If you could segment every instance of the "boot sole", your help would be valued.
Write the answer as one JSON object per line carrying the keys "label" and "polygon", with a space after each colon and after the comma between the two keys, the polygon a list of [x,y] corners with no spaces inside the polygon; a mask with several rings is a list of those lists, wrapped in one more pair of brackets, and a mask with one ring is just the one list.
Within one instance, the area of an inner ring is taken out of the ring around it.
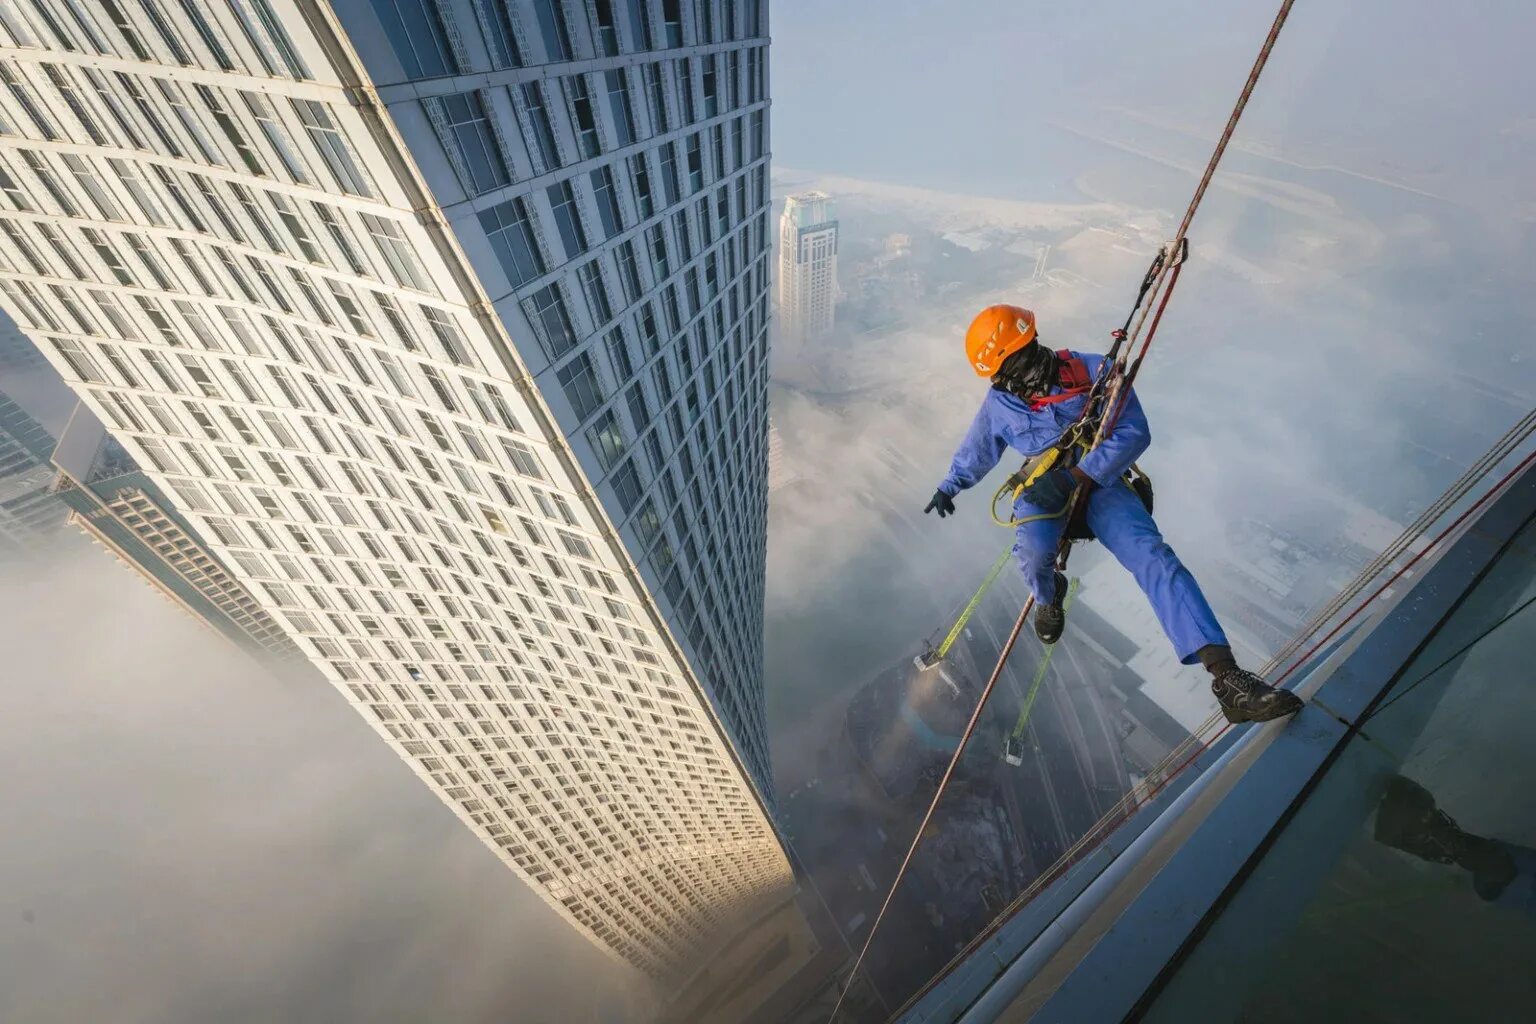
{"label": "boot sole", "polygon": [[1223,715],[1230,724],[1261,723],[1291,716],[1300,711],[1305,704],[1294,696],[1292,700],[1273,706],[1265,711],[1256,713],[1238,709],[1221,708]]}

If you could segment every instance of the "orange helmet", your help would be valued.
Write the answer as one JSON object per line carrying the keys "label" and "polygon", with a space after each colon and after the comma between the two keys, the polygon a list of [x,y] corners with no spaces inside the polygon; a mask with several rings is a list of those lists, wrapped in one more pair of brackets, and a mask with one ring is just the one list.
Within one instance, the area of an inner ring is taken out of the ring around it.
{"label": "orange helmet", "polygon": [[999,304],[984,308],[974,319],[967,330],[965,342],[968,361],[978,375],[988,378],[997,373],[1006,359],[1034,342],[1037,334],[1034,312],[1014,305]]}

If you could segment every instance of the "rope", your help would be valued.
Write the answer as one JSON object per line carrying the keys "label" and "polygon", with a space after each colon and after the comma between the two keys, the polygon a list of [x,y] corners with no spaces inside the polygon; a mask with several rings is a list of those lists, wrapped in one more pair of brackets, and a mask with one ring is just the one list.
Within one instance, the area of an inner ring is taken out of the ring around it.
{"label": "rope", "polygon": [[[1154,336],[1182,266],[1186,235],[1295,1],[1283,0],[1171,244],[1160,256],[1141,285],[1132,319],[1140,308],[1140,317],[1128,347],[1132,349],[1154,305],[1158,309],[1146,338],[1128,374],[1121,374],[1110,387],[1110,407],[1116,419]],[[944,774],[850,972],[848,982],[835,1003],[827,1024],[834,1022],[899,887],[990,696],[1034,604],[1033,595],[1024,604]],[[1124,329],[1116,333],[1114,344],[1100,371],[1106,381],[1114,378],[1121,345],[1128,335]],[[1085,487],[1075,487],[1064,511],[1069,521],[1084,498]],[[1072,547],[1064,535],[1058,554],[1058,566],[1064,568]],[[1085,416],[1096,406],[1092,392],[1083,412]],[[1095,442],[1103,438],[1105,421],[1101,419]],[[1141,306],[1150,290],[1155,301]]]}
{"label": "rope", "polygon": [[1282,0],[1280,7],[1218,142],[1175,236],[1175,241],[1180,242],[1184,239],[1245,109],[1294,3],[1294,0]]}
{"label": "rope", "polygon": [[957,767],[988,699],[1020,634],[1034,603],[1032,595],[1026,601],[1004,645],[992,673],[981,694],[953,755],[939,783],[934,796],[927,809],[867,936],[864,944],[849,974],[847,984],[839,995],[828,1023],[834,1021],[848,991],[852,986],[872,941],[892,902],[902,880],[938,807],[945,789]]}

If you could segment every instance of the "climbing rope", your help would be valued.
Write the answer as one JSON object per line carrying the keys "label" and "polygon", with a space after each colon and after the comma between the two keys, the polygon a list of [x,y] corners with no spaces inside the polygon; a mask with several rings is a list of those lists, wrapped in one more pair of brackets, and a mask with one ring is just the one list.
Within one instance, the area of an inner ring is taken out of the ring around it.
{"label": "climbing rope", "polygon": [[[1085,406],[1082,419],[1107,410],[1110,416],[1100,416],[1094,439],[1096,445],[1105,435],[1105,424],[1112,428],[1151,344],[1187,254],[1187,233],[1295,1],[1283,0],[1171,243],[1159,254],[1142,283],[1128,322],[1138,320],[1130,334],[1125,327],[1115,332],[1113,344],[1103,363]],[[828,1024],[833,1024],[943,796],[1035,602],[1032,594],[1024,603],[937,788],[897,872],[829,1018]],[[1154,305],[1157,312],[1137,354],[1127,370],[1122,347],[1133,350]],[[1071,523],[1085,491],[1081,485],[1073,490],[1064,512]],[[1065,531],[1056,561],[1064,568],[1071,549]]]}

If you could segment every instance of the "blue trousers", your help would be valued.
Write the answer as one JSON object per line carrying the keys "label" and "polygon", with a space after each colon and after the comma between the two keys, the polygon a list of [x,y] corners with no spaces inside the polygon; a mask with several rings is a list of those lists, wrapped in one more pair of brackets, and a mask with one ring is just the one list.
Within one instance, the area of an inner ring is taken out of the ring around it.
{"label": "blue trousers", "polygon": [[[1121,480],[1113,486],[1096,488],[1089,496],[1085,519],[1099,540],[1132,575],[1145,594],[1182,664],[1196,664],[1195,652],[1209,644],[1228,645],[1226,636],[1192,574],[1180,561],[1135,493]],[[1013,549],[1021,570],[1037,601],[1047,603],[1055,597],[1054,560],[1065,522],[1058,518],[1025,523],[1016,527],[1016,542]],[[1021,500],[1014,504],[1015,518],[1033,515],[1046,511]]]}

